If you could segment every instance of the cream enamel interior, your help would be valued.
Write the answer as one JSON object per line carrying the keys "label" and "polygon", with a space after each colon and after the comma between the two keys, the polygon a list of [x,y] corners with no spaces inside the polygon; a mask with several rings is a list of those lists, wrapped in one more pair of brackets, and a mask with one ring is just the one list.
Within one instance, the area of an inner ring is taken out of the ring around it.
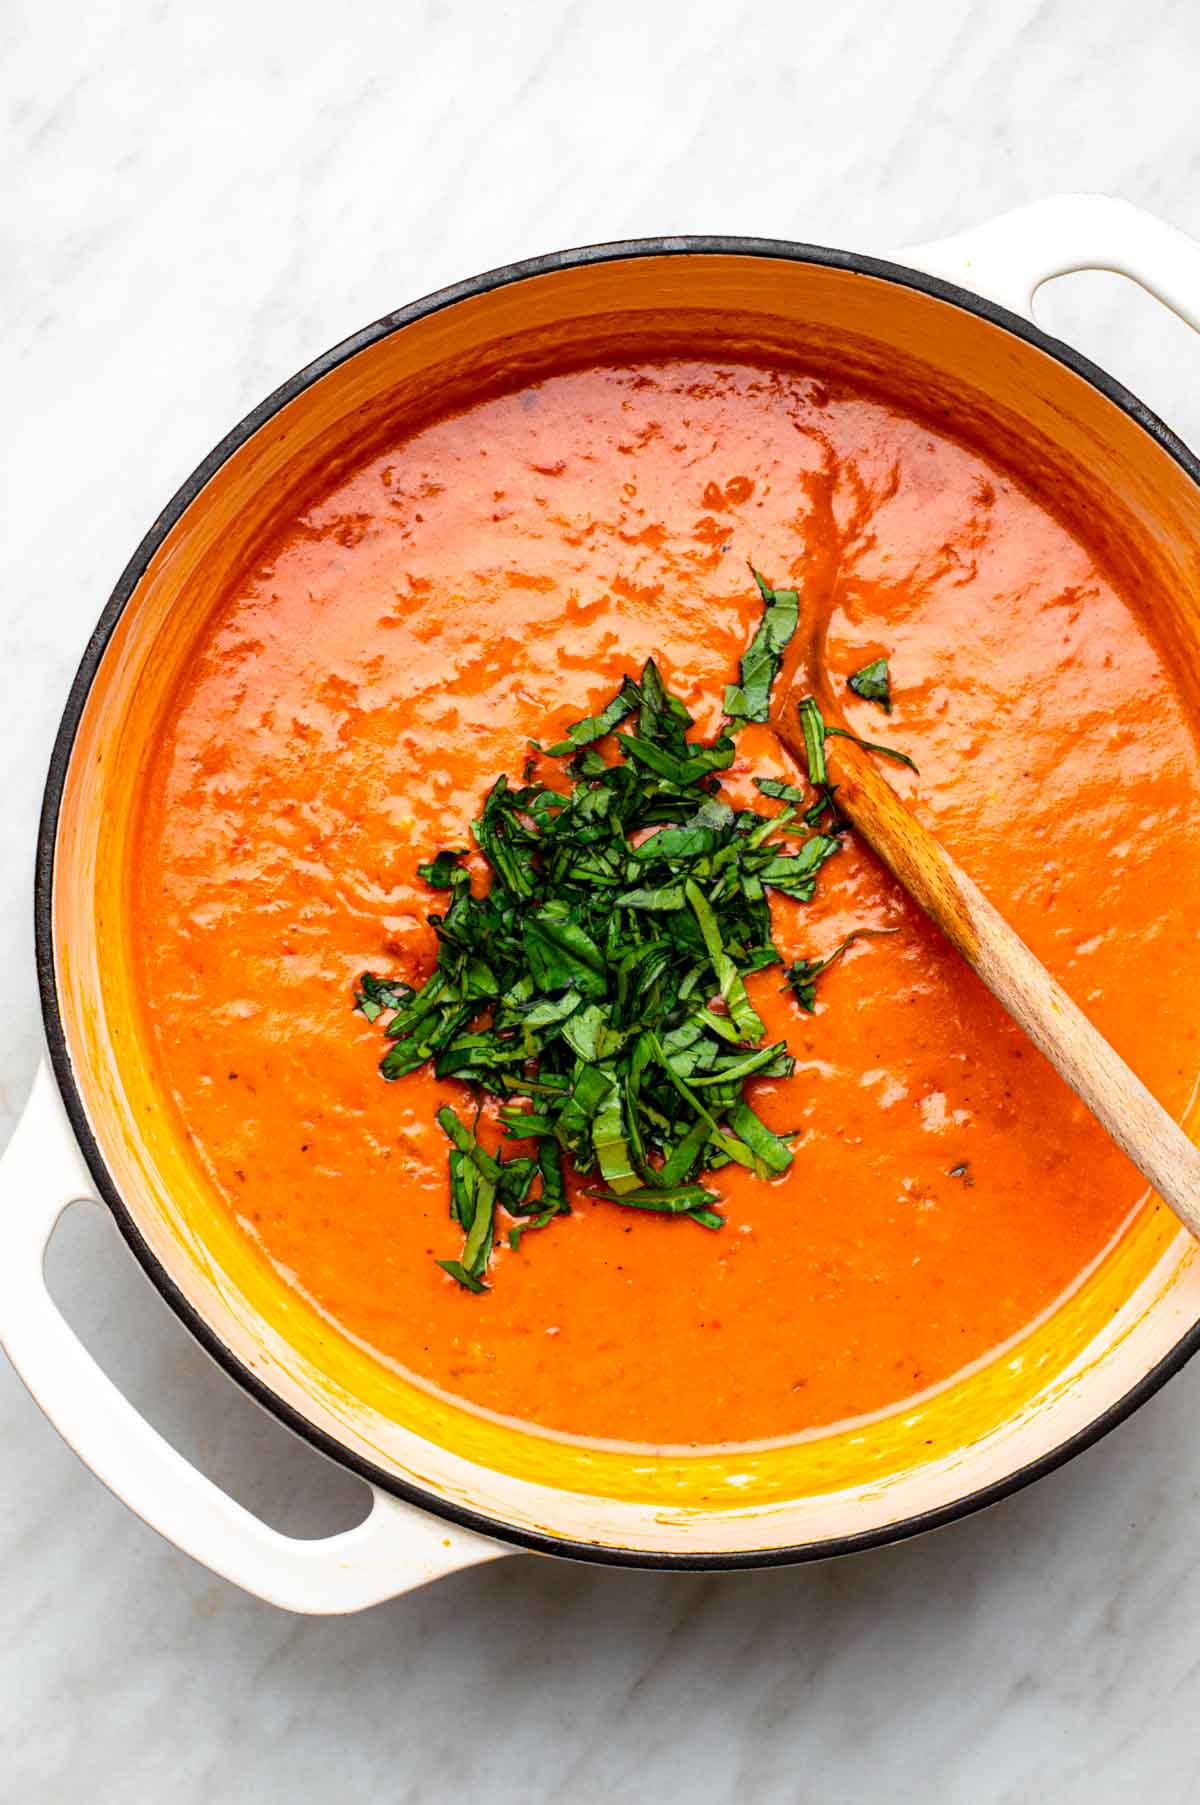
{"label": "cream enamel interior", "polygon": [[216,1201],[155,1090],[132,999],[125,895],[130,821],[146,751],[165,700],[225,582],[320,470],[334,471],[372,442],[495,385],[506,386],[564,362],[681,352],[774,358],[903,390],[945,423],[986,435],[1018,472],[1054,489],[1119,571],[1138,571],[1137,591],[1183,682],[1200,664],[1200,489],[1134,419],[1054,358],[967,310],[884,279],[784,258],[707,254],[623,259],[527,277],[412,322],[351,357],[278,411],[219,468],[156,551],[107,645],[86,702],[65,785],[53,873],[56,970],[67,1045],[90,1126],[113,1181],[152,1254],[234,1357],[313,1426],[379,1468],[506,1524],[605,1546],[680,1553],[791,1547],[866,1533],[951,1504],[1037,1460],[1111,1408],[1200,1318],[1200,1261],[1162,1207],[1150,1204],[1085,1284],[1017,1347],[928,1399],[870,1422],[772,1449],[659,1456],[594,1448],[496,1424],[408,1384],[350,1345],[274,1276]]}

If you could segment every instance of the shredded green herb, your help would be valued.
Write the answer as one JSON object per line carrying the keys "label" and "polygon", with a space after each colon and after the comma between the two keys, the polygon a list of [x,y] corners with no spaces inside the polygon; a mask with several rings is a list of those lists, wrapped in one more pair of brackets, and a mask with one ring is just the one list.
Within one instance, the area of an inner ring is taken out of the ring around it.
{"label": "shredded green herb", "polygon": [[796,1001],[808,1014],[815,1011],[816,979],[840,959],[852,945],[862,939],[884,936],[900,931],[896,928],[871,928],[863,927],[851,931],[833,951],[823,958],[815,960],[803,959],[794,961],[786,969],[786,989],[790,990]]}
{"label": "shredded green herb", "polygon": [[848,680],[849,689],[861,698],[878,704],[886,714],[891,714],[890,682],[888,660],[882,657],[870,662],[851,675]]}
{"label": "shredded green herb", "polygon": [[738,684],[727,686],[724,701],[725,712],[731,721],[765,722],[768,718],[770,689],[780,666],[782,654],[794,633],[798,622],[799,606],[798,592],[790,590],[773,591],[757,571],[752,571],[764,604],[764,617],[751,643],[740,663]]}
{"label": "shredded green herb", "polygon": [[[500,1102],[505,1145],[491,1154],[453,1108],[437,1116],[449,1142],[450,1215],[464,1238],[459,1256],[437,1263],[467,1291],[483,1291],[495,1236],[505,1231],[510,1248],[569,1211],[564,1165],[593,1181],[591,1194],[616,1206],[686,1219],[712,1231],[722,1227],[718,1195],[701,1180],[733,1161],[765,1179],[788,1169],[792,1148],[760,1119],[744,1096],[751,1079],[789,1077],[795,1065],[784,1041],[763,1045],[764,1027],[747,994],[747,976],[783,962],[771,932],[770,890],[809,902],[822,866],[839,850],[842,829],[823,756],[826,729],[814,701],[801,706],[813,799],[793,785],[757,779],[760,792],[783,805],[774,816],[732,807],[720,792],[743,723],[767,719],[770,690],[799,617],[796,592],[775,590],[755,571],[764,615],[725,699],[725,718],[711,742],[688,738],[693,719],[650,659],[597,714],[577,723],[545,755],[534,749],[520,786],[499,777],[471,830],[492,874],[487,892],[474,894],[461,848],[440,851],[420,874],[449,900],[428,918],[438,938],[437,966],[419,989],[363,973],[354,1000],[369,1021],[387,1017],[383,1076],[393,1080],[424,1065]],[[792,965],[787,982],[804,1008],[813,981],[830,959]],[[537,775],[545,757],[567,761],[552,785]]]}
{"label": "shredded green herb", "polygon": [[805,747],[807,767],[810,783],[820,790],[829,781],[824,749],[827,730],[816,701],[812,696],[803,698],[798,707]]}
{"label": "shredded green herb", "polygon": [[906,754],[895,748],[865,740],[846,729],[833,725],[826,725],[824,730],[826,737],[839,737],[847,739],[861,748],[888,758],[903,765],[917,773],[918,768],[913,760]]}

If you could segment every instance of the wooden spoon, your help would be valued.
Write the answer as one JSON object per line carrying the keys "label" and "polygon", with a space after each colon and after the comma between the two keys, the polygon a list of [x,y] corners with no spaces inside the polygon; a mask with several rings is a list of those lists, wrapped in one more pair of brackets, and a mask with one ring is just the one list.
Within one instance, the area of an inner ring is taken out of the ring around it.
{"label": "wooden spoon", "polygon": [[[837,800],[840,811],[961,955],[1193,1236],[1200,1238],[1200,1151],[935,837],[906,806],[876,764],[875,757],[850,739],[830,739],[825,750],[836,766]],[[798,712],[798,700],[808,689],[815,697],[827,726],[845,727],[842,712],[825,677],[822,656],[825,620],[814,622],[808,644],[791,653],[772,708],[771,726],[803,769],[807,763]]]}

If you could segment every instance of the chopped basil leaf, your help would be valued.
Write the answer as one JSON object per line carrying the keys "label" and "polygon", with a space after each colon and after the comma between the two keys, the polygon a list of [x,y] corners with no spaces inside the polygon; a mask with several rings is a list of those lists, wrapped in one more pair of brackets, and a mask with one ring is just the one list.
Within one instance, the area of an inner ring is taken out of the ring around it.
{"label": "chopped basil leaf", "polygon": [[870,662],[851,675],[848,680],[848,688],[861,698],[878,704],[887,715],[891,713],[890,682],[888,660],[882,657]]}
{"label": "chopped basil leaf", "polygon": [[436,1263],[465,1289],[476,1294],[483,1293],[488,1289],[478,1277],[468,1271],[460,1261],[449,1259],[439,1259]]}
{"label": "chopped basil leaf", "polygon": [[577,722],[569,728],[567,739],[547,749],[548,755],[558,757],[581,749],[611,733],[615,727],[640,705],[640,696],[636,685],[626,678],[619,693],[600,714]]}
{"label": "chopped basil leaf", "polygon": [[456,849],[442,849],[431,863],[423,863],[418,866],[418,874],[432,888],[451,889],[458,883],[469,882],[468,875],[458,862],[466,855],[466,848]]}
{"label": "chopped basil leaf", "polygon": [[773,590],[752,566],[752,573],[765,606],[765,613],[751,643],[740,662],[738,683],[726,688],[724,701],[725,713],[735,723],[750,721],[764,722],[768,719],[770,690],[782,663],[783,654],[796,629],[799,613],[799,596],[795,590]]}
{"label": "chopped basil leaf", "polygon": [[918,768],[911,757],[897,749],[865,740],[846,729],[835,726],[826,726],[825,731],[827,736],[842,737],[854,743],[863,749],[891,759],[905,766],[919,775]]}
{"label": "chopped basil leaf", "polygon": [[399,1010],[414,994],[409,987],[380,979],[368,972],[361,974],[355,996],[355,1007],[373,1024],[384,1011]]}
{"label": "chopped basil leaf", "polygon": [[790,989],[796,1001],[810,1014],[815,1010],[815,982],[817,977],[839,960],[851,946],[861,939],[881,937],[900,931],[895,928],[875,928],[863,927],[851,931],[830,955],[818,960],[797,959],[787,968],[785,988]]}
{"label": "chopped basil leaf", "polygon": [[798,706],[804,740],[809,782],[816,788],[821,788],[826,784],[828,776],[824,750],[824,745],[827,731],[816,700],[811,696],[803,699]]}
{"label": "chopped basil leaf", "polygon": [[771,798],[798,805],[803,804],[807,799],[804,792],[796,786],[773,779],[762,779],[756,777],[753,781],[761,793]]}

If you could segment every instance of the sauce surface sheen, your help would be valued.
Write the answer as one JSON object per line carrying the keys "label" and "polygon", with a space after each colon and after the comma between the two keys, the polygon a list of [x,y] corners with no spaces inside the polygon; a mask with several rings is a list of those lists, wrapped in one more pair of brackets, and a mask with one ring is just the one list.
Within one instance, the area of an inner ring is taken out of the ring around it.
{"label": "sauce surface sheen", "polygon": [[[684,362],[567,373],[432,425],[317,496],[215,611],[172,703],[148,775],[133,877],[134,924],[149,1032],[163,1085],[214,1187],[267,1259],[343,1331],[420,1379],[476,1406],[555,1431],[648,1444],[711,1444],[784,1437],[886,1408],[944,1381],[1027,1328],[1105,1249],[1145,1192],[1141,1180],[987,994],[852,837],[806,907],[775,898],[776,937],[786,957],[826,953],[856,925],[900,926],[891,938],[860,943],[821,982],[816,1016],[803,1016],[766,971],[749,986],[771,1039],[785,1037],[798,1062],[793,1080],[753,1085],[750,1098],[773,1128],[799,1130],[792,1171],[768,1185],[733,1167],[715,1176],[728,1224],[718,1233],[589,1201],[573,1188],[574,1214],[496,1254],[488,1296],[466,1295],[433,1262],[459,1252],[436,1108],[467,1093],[422,1071],[389,1086],[377,1074],[381,1034],[351,1009],[352,983],[363,968],[420,981],[436,948],[417,862],[462,844],[489,784],[599,705],[652,654],[707,734],[759,611],[747,558],[777,585],[835,582],[829,663],[841,675],[886,652],[896,704],[891,719],[849,696],[851,724],[915,754],[922,775],[895,782],[1166,1105],[1181,1113],[1196,1084],[1200,909],[1200,766],[1181,702],[1152,638],[1080,541],[1000,468],[882,401],[785,372]],[[767,728],[746,729],[725,792],[734,803],[760,804],[750,775],[795,777]]]}

